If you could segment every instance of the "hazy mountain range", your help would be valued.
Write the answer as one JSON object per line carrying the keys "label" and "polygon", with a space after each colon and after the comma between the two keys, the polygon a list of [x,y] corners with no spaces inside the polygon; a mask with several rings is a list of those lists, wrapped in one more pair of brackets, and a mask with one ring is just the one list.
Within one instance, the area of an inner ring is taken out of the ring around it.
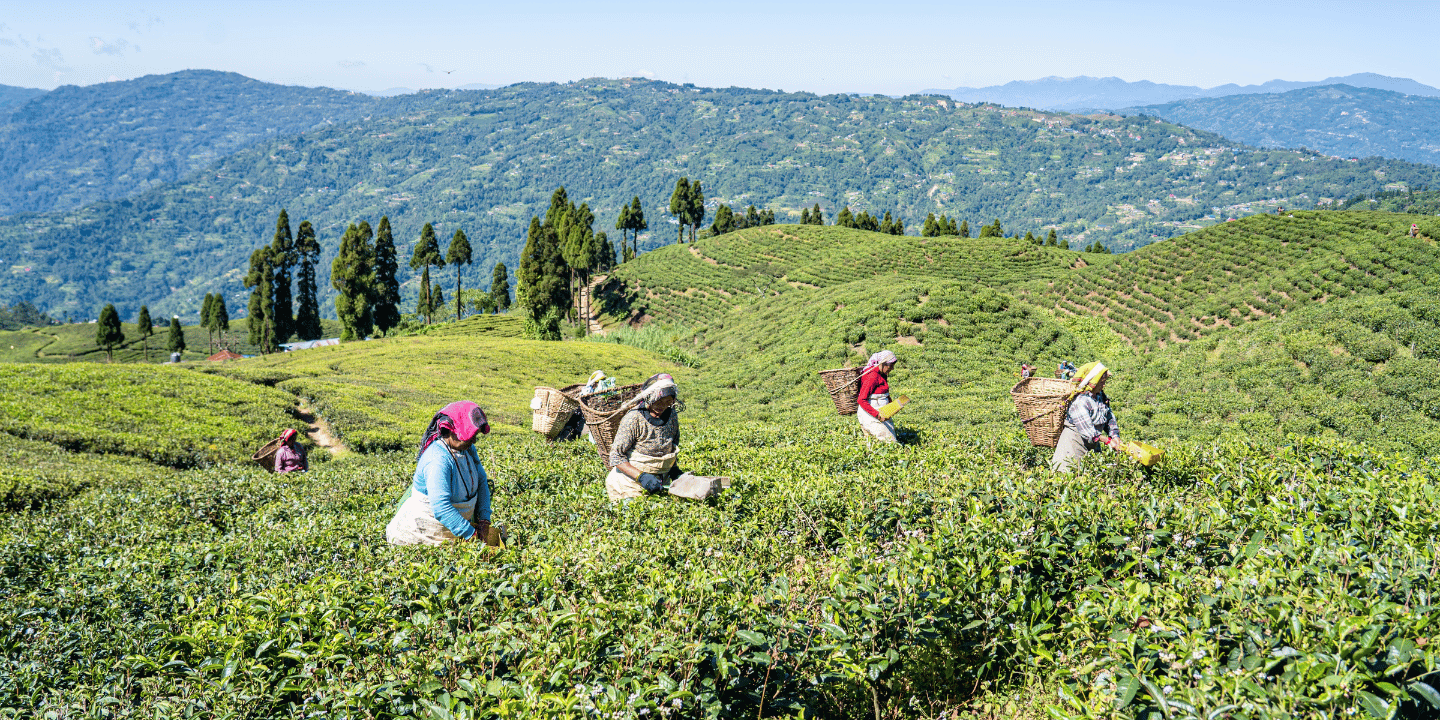
{"label": "hazy mountain range", "polygon": [[931,89],[925,93],[946,95],[967,103],[989,102],[1007,106],[1066,111],[1070,112],[1120,109],[1192,99],[1224,97],[1237,95],[1282,93],[1303,88],[1342,84],[1358,88],[1373,88],[1411,95],[1440,96],[1440,90],[1410,79],[1389,77],[1373,73],[1359,73],[1343,77],[1333,77],[1314,82],[1274,80],[1258,85],[1227,84],[1211,88],[1156,83],[1148,81],[1129,82],[1115,77],[1098,78],[1086,76],[1067,78],[1053,76],[1030,81],[1014,81],[1000,85],[979,88]]}
{"label": "hazy mountain range", "polygon": [[1262,147],[1305,148],[1340,157],[1381,156],[1440,165],[1440,98],[1346,85],[1332,85],[1270,94],[1248,94],[1188,100],[1123,109],[1120,114],[1143,114],[1217,133],[1239,142]]}
{"label": "hazy mountain range", "polygon": [[[1214,134],[1140,117],[1094,119],[1070,114],[956,105],[933,96],[873,97],[691,87],[638,79],[519,84],[495,90],[434,90],[383,99],[325,89],[270,85],[229,73],[194,71],[54,91],[11,113],[0,150],[13,160],[0,165],[0,187],[14,214],[0,220],[0,306],[27,299],[45,310],[90,314],[108,301],[121,305],[128,318],[142,302],[161,313],[194,313],[205,292],[223,292],[237,310],[244,305],[243,273],[251,249],[273,236],[276,213],[286,207],[293,222],[311,220],[325,249],[319,270],[322,293],[329,295],[328,268],[340,236],[349,224],[388,216],[405,258],[422,225],[432,223],[442,238],[464,229],[476,251],[468,285],[500,260],[514,267],[531,215],[544,213],[551,192],[561,185],[595,212],[598,230],[611,230],[620,206],[638,195],[650,224],[641,251],[676,241],[667,201],[679,176],[703,183],[709,223],[719,202],[772,208],[783,223],[818,203],[831,223],[842,207],[901,218],[913,234],[932,211],[978,226],[999,218],[1007,232],[1056,230],[1064,240],[1125,250],[1233,217],[1377,192],[1393,184],[1440,186],[1440,167],[1372,158],[1353,163],[1294,151],[1256,151]],[[448,285],[455,272],[447,267],[434,277]]]}

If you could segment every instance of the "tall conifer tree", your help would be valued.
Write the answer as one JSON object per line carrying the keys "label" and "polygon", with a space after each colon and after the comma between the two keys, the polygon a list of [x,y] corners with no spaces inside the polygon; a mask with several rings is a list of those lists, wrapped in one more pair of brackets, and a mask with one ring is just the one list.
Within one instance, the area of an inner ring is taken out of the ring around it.
{"label": "tall conifer tree", "polygon": [[562,186],[552,194],[551,204],[543,224],[539,218],[532,217],[525,246],[521,254],[517,276],[518,284],[516,300],[531,325],[537,328],[542,337],[558,338],[558,327],[548,327],[546,316],[559,317],[571,303],[569,285],[566,280],[569,272],[560,247],[559,226],[569,207],[568,197]]}
{"label": "tall conifer tree", "polygon": [[182,327],[179,320],[178,316],[172,316],[170,321],[167,342],[167,348],[170,353],[182,353],[186,351],[187,347]]}
{"label": "tall conifer tree", "polygon": [[503,262],[497,262],[493,270],[490,294],[494,300],[497,312],[508,311],[511,303],[510,298],[510,286],[508,268]]}
{"label": "tall conifer tree", "polygon": [[137,318],[137,328],[139,336],[142,341],[145,361],[148,362],[149,358],[148,353],[148,338],[154,334],[153,325],[153,321],[148,310],[148,306],[142,305]]}
{"label": "tall conifer tree", "polygon": [[210,327],[223,344],[225,334],[229,332],[229,324],[230,320],[227,307],[222,293],[215,293],[211,314],[211,323]]}
{"label": "tall conifer tree", "polygon": [[344,234],[336,258],[332,261],[331,284],[337,292],[335,307],[343,328],[341,341],[363,340],[371,333],[373,320],[371,310],[372,285],[374,278],[374,249],[370,246],[368,237],[359,227],[352,223]]}
{"label": "tall conifer tree", "polygon": [[251,289],[247,310],[248,314],[247,320],[248,338],[249,343],[260,347],[262,353],[268,353],[273,343],[273,325],[270,321],[269,314],[273,305],[273,295],[272,291],[273,271],[270,261],[269,246],[255,249],[250,258],[250,268],[245,280],[245,287]]}
{"label": "tall conifer tree", "polygon": [[429,288],[430,283],[429,266],[440,268],[446,264],[440,249],[432,224],[427,222],[422,228],[421,237],[414,249],[409,264],[411,270],[423,270],[421,294],[424,299],[416,312],[424,316],[426,325],[430,323],[435,307],[432,301],[433,291]]}
{"label": "tall conifer tree", "polygon": [[295,328],[292,288],[293,269],[297,259],[294,240],[286,210],[282,209],[279,214],[274,235],[270,249],[271,254],[273,306],[271,318],[275,336],[274,343],[287,343]]}
{"label": "tall conifer tree", "polygon": [[313,225],[308,220],[302,221],[297,231],[294,245],[295,255],[298,261],[297,284],[297,308],[294,333],[301,340],[307,341],[319,339],[323,333],[319,314],[318,297],[318,283],[316,267],[321,250]]}
{"label": "tall conifer tree", "polygon": [[471,264],[472,260],[472,249],[468,239],[461,229],[457,229],[447,250],[446,262],[455,267],[457,278],[457,288],[455,297],[456,317],[457,321],[463,318],[461,304],[462,289],[461,280],[461,266]]}
{"label": "tall conifer tree", "polygon": [[114,348],[124,342],[123,330],[117,310],[113,304],[106,304],[102,309],[97,320],[96,337],[96,345],[106,352],[108,362],[113,362],[113,352]]}
{"label": "tall conifer tree", "polygon": [[400,304],[400,284],[397,277],[398,271],[398,257],[388,216],[382,216],[377,229],[374,250],[374,306],[373,311],[374,325],[382,334],[399,325],[401,319]]}
{"label": "tall conifer tree", "polygon": [[214,294],[207,293],[203,301],[200,316],[201,326],[207,330],[207,336],[209,349],[213,354],[214,350],[214,331],[212,319],[214,304]]}
{"label": "tall conifer tree", "polygon": [[690,239],[692,243],[696,241],[696,234],[706,215],[705,204],[705,198],[700,181],[697,180],[691,184],[689,191],[689,207]]}
{"label": "tall conifer tree", "polygon": [[683,243],[686,226],[690,223],[691,204],[690,200],[691,192],[688,178],[682,177],[678,180],[670,201],[670,214],[675,217],[679,225],[679,232],[678,243]]}

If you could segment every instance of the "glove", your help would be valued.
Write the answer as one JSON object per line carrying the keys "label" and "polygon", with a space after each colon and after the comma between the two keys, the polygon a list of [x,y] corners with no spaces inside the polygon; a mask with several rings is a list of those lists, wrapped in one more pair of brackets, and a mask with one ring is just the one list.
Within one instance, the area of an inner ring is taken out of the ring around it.
{"label": "glove", "polygon": [[664,489],[663,479],[657,475],[650,473],[643,473],[637,478],[637,482],[648,492],[653,493],[657,493]]}
{"label": "glove", "polygon": [[486,520],[481,520],[473,525],[476,531],[475,540],[482,543],[487,542],[490,528],[490,521]]}

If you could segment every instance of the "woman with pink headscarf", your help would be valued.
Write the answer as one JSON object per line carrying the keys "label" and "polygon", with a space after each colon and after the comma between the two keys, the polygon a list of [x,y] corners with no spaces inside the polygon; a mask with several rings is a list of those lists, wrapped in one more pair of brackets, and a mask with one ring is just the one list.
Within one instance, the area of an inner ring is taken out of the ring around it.
{"label": "woman with pink headscarf", "polygon": [[273,471],[280,474],[308,470],[308,462],[304,448],[297,442],[298,432],[293,429],[286,429],[281,437],[282,443],[275,455]]}
{"label": "woman with pink headscarf", "polygon": [[449,404],[436,413],[422,438],[417,455],[417,466],[410,486],[386,529],[387,540],[395,545],[435,545],[454,540],[477,540],[484,543],[489,533],[491,514],[491,498],[487,475],[474,448],[474,443],[480,434],[489,434],[490,428],[484,412],[473,402],[460,401]]}
{"label": "woman with pink headscarf", "polygon": [[879,409],[890,402],[889,393],[888,376],[898,361],[897,355],[888,350],[883,350],[872,354],[862,371],[859,380],[860,387],[857,402],[857,418],[863,431],[881,441],[891,443],[897,443],[895,427],[892,421],[881,417]]}

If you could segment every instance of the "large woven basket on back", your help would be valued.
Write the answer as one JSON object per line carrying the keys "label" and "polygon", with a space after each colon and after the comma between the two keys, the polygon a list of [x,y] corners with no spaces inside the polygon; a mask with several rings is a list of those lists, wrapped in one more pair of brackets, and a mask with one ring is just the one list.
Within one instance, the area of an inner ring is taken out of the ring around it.
{"label": "large woven basket on back", "polygon": [[532,430],[550,439],[560,432],[579,408],[578,398],[558,389],[543,386],[535,388],[534,402],[532,402]]}
{"label": "large woven basket on back", "polygon": [[252,455],[252,460],[269,472],[274,472],[275,456],[280,448],[283,444],[283,438],[278,438],[269,442],[263,446]]}
{"label": "large woven basket on back", "polygon": [[1023,379],[1012,388],[1010,392],[1020,419],[1029,439],[1035,446],[1052,448],[1056,446],[1061,433],[1069,404],[1076,386],[1073,381],[1054,378],[1032,377]]}
{"label": "large woven basket on back", "polygon": [[825,384],[827,392],[829,393],[838,415],[844,416],[853,415],[857,412],[859,387],[860,368],[841,368],[821,371],[817,372]]}
{"label": "large woven basket on back", "polygon": [[611,467],[609,461],[610,449],[619,425],[625,414],[634,407],[634,400],[644,386],[640,384],[634,384],[617,387],[607,391],[581,396],[579,400],[580,409],[584,415],[587,427],[596,445],[596,449],[607,469]]}

